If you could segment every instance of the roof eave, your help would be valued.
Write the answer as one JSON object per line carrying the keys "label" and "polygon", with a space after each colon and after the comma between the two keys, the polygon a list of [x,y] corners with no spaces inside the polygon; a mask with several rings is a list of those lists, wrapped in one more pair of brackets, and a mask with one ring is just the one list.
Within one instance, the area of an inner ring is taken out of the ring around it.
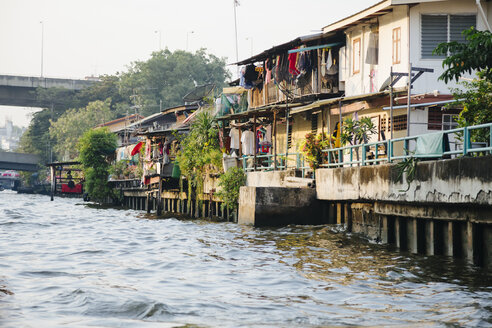
{"label": "roof eave", "polygon": [[389,9],[393,5],[391,0],[384,0],[379,2],[368,8],[358,12],[350,16],[328,25],[322,28],[324,34],[334,32],[339,30],[350,26],[356,23],[362,19],[365,19],[372,15],[373,15],[381,11]]}

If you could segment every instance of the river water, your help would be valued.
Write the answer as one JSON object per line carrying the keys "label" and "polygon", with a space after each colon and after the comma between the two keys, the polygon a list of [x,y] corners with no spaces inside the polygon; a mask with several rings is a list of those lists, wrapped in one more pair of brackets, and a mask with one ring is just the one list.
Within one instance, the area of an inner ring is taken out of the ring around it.
{"label": "river water", "polygon": [[444,257],[425,257],[396,252],[388,247],[369,243],[328,226],[303,227],[293,226],[275,229],[259,229],[228,223],[214,223],[198,220],[157,219],[137,211],[99,208],[83,204],[81,200],[56,198],[52,203],[47,196],[20,195],[5,191],[0,193],[0,327],[306,327],[359,326],[452,327],[467,326],[492,327],[492,278],[484,270]]}

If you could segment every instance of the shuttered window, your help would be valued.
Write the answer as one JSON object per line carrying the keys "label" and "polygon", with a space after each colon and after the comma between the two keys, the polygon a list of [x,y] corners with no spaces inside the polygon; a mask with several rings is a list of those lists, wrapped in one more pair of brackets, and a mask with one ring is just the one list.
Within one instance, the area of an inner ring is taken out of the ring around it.
{"label": "shuttered window", "polygon": [[465,42],[462,31],[476,25],[476,15],[421,15],[421,57],[424,59],[443,59],[445,56],[437,56],[432,54],[433,51],[440,43],[454,41],[461,42]]}

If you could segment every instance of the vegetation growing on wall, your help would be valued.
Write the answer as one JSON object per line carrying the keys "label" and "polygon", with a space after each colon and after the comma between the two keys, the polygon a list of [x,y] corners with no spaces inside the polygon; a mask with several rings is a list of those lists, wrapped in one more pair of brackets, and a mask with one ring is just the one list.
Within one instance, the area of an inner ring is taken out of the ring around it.
{"label": "vegetation growing on wall", "polygon": [[239,199],[239,193],[240,187],[246,185],[246,175],[242,168],[232,167],[227,172],[220,176],[219,181],[219,185],[222,189],[216,194],[221,198],[223,202],[223,206],[230,210],[234,210],[237,208]]}
{"label": "vegetation growing on wall", "polygon": [[116,136],[106,128],[90,129],[81,137],[77,145],[79,152],[79,159],[82,164],[85,178],[85,188],[91,199],[98,201],[105,201],[108,196],[111,196],[111,189],[108,184],[108,179],[110,167],[108,156],[113,155],[116,148]]}

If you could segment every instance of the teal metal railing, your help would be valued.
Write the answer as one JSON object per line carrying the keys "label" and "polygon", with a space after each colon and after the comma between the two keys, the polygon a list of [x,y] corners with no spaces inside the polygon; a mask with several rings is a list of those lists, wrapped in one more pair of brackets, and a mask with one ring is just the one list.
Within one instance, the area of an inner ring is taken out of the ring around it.
{"label": "teal metal railing", "polygon": [[301,170],[304,177],[305,172],[311,168],[307,165],[305,161],[304,155],[296,152],[297,153],[288,153],[287,155],[283,153],[275,155],[271,154],[257,155],[256,158],[256,164],[255,161],[255,156],[243,156],[241,159],[243,168],[245,172],[258,171],[262,171],[283,170],[295,168]]}
{"label": "teal metal railing", "polygon": [[[338,148],[326,149],[322,151],[326,154],[325,162],[320,166],[327,168],[373,165],[393,162],[407,159],[414,156],[412,147],[415,147],[416,140],[423,135],[412,136],[362,144],[351,145]],[[440,133],[448,136],[448,140],[455,145],[455,149],[443,151],[441,158],[487,154],[492,154],[492,123],[484,124],[435,132],[429,134],[435,134]],[[292,169],[302,170],[303,176],[310,167],[306,164],[304,155],[300,153],[288,153],[286,158],[286,154],[277,154],[275,163],[274,155],[270,154],[256,156],[256,164],[254,161],[255,156],[244,156],[241,158],[244,170],[247,172],[256,171],[266,171]],[[489,137],[489,143],[473,143],[471,140],[471,132],[475,130],[483,130],[487,130]],[[396,148],[401,149],[401,153],[395,154]]]}
{"label": "teal metal railing", "polygon": [[[412,146],[415,147],[414,142],[423,135],[417,135],[376,142],[353,145],[337,148],[323,150],[327,155],[327,163],[323,163],[320,167],[364,166],[385,163],[389,163],[400,160],[404,160],[414,156]],[[452,156],[469,156],[475,154],[492,154],[492,122],[484,124],[429,133],[424,135],[439,134],[447,135],[448,140],[458,140],[451,142],[455,145],[455,149],[445,150],[439,158],[448,158]],[[489,143],[473,143],[471,140],[471,132],[475,130],[480,130],[483,129],[488,130],[489,138]],[[400,144],[402,151],[400,154],[395,154],[395,150]]]}

